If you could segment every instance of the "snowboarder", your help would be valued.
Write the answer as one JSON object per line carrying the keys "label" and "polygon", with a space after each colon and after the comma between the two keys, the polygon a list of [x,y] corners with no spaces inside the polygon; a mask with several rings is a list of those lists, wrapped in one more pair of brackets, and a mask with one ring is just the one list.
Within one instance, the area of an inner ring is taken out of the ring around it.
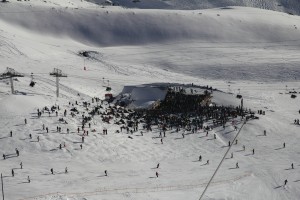
{"label": "snowboarder", "polygon": [[105,175],[105,176],[109,176],[107,174],[107,170],[104,171]]}
{"label": "snowboarder", "polygon": [[50,169],[51,174],[54,174],[53,168]]}
{"label": "snowboarder", "polygon": [[239,165],[237,161],[236,166],[236,168],[239,168]]}
{"label": "snowboarder", "polygon": [[29,175],[27,178],[28,183],[32,182],[31,181]]}
{"label": "snowboarder", "polygon": [[202,156],[200,154],[199,159],[200,163],[202,160]]}
{"label": "snowboarder", "polygon": [[22,170],[23,166],[22,161],[20,164],[20,167]]}

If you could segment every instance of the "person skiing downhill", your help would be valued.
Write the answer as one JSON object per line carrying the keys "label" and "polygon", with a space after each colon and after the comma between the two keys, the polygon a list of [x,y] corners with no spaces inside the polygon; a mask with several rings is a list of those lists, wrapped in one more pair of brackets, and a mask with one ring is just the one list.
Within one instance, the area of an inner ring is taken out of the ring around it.
{"label": "person skiing downhill", "polygon": [[200,154],[199,159],[200,163],[202,160],[202,156]]}
{"label": "person skiing downhill", "polygon": [[157,179],[159,175],[157,171],[156,174]]}
{"label": "person skiing downhill", "polygon": [[158,163],[156,168],[159,168],[160,164]]}

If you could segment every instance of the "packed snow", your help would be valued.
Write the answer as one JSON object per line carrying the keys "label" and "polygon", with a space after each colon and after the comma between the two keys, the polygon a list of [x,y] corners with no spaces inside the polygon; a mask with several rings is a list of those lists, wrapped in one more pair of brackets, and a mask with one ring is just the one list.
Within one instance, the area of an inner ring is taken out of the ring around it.
{"label": "packed snow", "polygon": [[[223,127],[211,129],[207,137],[204,129],[196,132],[167,130],[163,145],[159,139],[160,127],[155,127],[147,133],[141,125],[132,135],[125,132],[116,133],[121,127],[113,123],[105,123],[99,115],[92,119],[89,134],[82,143],[83,131],[77,132],[77,128],[81,126],[82,114],[88,115],[82,102],[87,101],[94,107],[100,102],[91,103],[94,96],[104,100],[107,87],[111,87],[111,92],[115,97],[127,86],[139,86],[132,96],[144,107],[164,96],[164,92],[158,94],[155,89],[143,90],[139,85],[167,85],[171,83],[211,86],[219,91],[213,93],[213,101],[220,105],[239,105],[237,94],[243,95],[244,107],[255,112],[259,119],[251,120],[245,124],[226,158],[207,191],[203,199],[218,200],[228,199],[271,200],[300,199],[299,126],[293,121],[300,118],[300,84],[299,17],[279,12],[242,7],[218,8],[202,10],[129,9],[121,7],[97,5],[86,1],[31,0],[0,3],[0,73],[4,73],[9,66],[25,76],[14,79],[15,95],[10,94],[10,84],[8,79],[0,80],[0,153],[6,155],[6,159],[0,159],[0,171],[3,175],[5,199],[18,200],[24,199],[49,200],[97,200],[101,199],[190,200],[198,199],[228,148],[228,141],[232,141],[237,134],[234,123],[239,130],[244,122],[239,118]],[[60,78],[60,98],[56,97],[55,78],[48,74],[57,67],[69,76]],[[37,109],[60,105],[58,115],[46,112],[37,119]],[[79,114],[72,118],[69,111],[77,101]],[[32,72],[35,86],[29,87]],[[49,129],[49,134],[41,128],[44,123]],[[257,115],[258,110],[264,110],[266,115]],[[169,5],[171,1],[153,1]],[[19,150],[21,156],[16,156],[15,147]],[[57,132],[56,126],[62,127],[62,132]],[[291,98],[291,92],[295,92],[296,98]],[[63,112],[66,108],[68,113],[65,117]],[[59,150],[59,144],[66,144]],[[63,117],[67,124],[59,120]],[[197,160],[202,154],[202,162]],[[24,169],[19,169],[22,161]],[[173,1],[177,5],[182,1]],[[108,177],[103,173],[107,169]],[[108,135],[102,134],[107,129]],[[54,168],[54,175],[49,171]],[[289,182],[284,186],[284,179]],[[10,174],[13,168],[15,175]]]}

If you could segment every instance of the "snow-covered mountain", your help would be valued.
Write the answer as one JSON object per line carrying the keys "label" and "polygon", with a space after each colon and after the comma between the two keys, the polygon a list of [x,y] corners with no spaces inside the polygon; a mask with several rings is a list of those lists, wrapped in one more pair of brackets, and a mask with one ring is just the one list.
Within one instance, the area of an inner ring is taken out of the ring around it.
{"label": "snow-covered mountain", "polygon": [[[82,115],[88,115],[83,101],[90,103],[91,108],[98,105],[90,99],[95,96],[104,99],[107,87],[111,87],[113,95],[117,95],[126,85],[183,83],[187,84],[208,85],[223,91],[214,93],[214,98],[219,105],[237,105],[236,93],[244,97],[244,106],[253,111],[264,110],[266,115],[259,115],[260,119],[247,122],[238,136],[238,143],[232,146],[233,159],[228,155],[204,197],[211,200],[236,199],[263,200],[282,200],[299,199],[299,125],[292,123],[299,118],[300,64],[300,17],[281,12],[245,7],[223,5],[221,1],[209,1],[211,5],[197,1],[164,1],[142,1],[133,5],[150,5],[158,9],[135,9],[128,0],[118,2],[129,7],[103,6],[80,0],[45,0],[12,1],[0,4],[0,73],[5,73],[7,66],[25,75],[14,79],[16,94],[11,96],[9,79],[0,80],[0,154],[8,155],[5,160],[0,159],[0,171],[4,177],[4,190],[6,199],[19,200],[97,200],[101,199],[118,200],[183,200],[198,199],[218,165],[227,149],[227,145],[236,135],[234,124],[240,129],[243,121],[239,118],[209,132],[208,137],[203,129],[197,132],[167,130],[163,145],[159,139],[160,127],[153,127],[153,132],[145,132],[142,137],[139,131],[144,131],[142,123],[134,134],[118,133],[120,125],[104,122],[100,116],[93,118],[82,149],[80,147],[83,131],[78,132],[82,122]],[[60,78],[60,98],[56,97],[56,79],[49,74],[54,68],[60,68],[67,76]],[[36,114],[38,109],[60,105],[58,114],[45,112],[39,119]],[[144,96],[148,103],[151,93],[140,88],[134,96],[137,104]],[[196,4],[205,8],[212,6],[221,7],[202,10],[190,10]],[[68,113],[75,106],[80,113],[73,117]],[[29,87],[32,72],[35,86]],[[293,100],[289,91],[298,92]],[[289,5],[295,9],[299,6],[290,1]],[[42,129],[44,123],[49,129],[49,133]],[[21,152],[18,158],[15,153],[15,147]],[[104,129],[108,129],[108,135],[102,135]],[[160,178],[153,178],[157,170]],[[62,131],[57,133],[57,126],[62,127]],[[199,155],[203,156],[203,162],[198,161]],[[108,177],[104,176],[104,170],[108,170]],[[16,176],[10,176],[13,168]],[[281,1],[282,10],[286,5]],[[284,188],[284,180],[289,180]],[[29,175],[32,183],[26,180]],[[240,168],[235,169],[237,161]],[[64,117],[64,108],[68,112]],[[68,174],[63,172],[68,167]],[[54,175],[49,171],[54,168]],[[263,136],[264,129],[268,135]],[[19,168],[23,161],[23,169]],[[210,159],[209,165],[204,164]],[[291,169],[292,162],[295,169]]]}
{"label": "snow-covered mountain", "polygon": [[[200,9],[204,9],[220,7],[236,6],[251,7],[277,11],[284,12],[292,14],[300,14],[300,5],[298,0],[112,0],[107,2],[113,2],[116,6],[117,5],[123,6],[129,8],[157,9],[187,9],[191,10]],[[93,2],[100,4],[105,4],[106,0],[87,0]]]}

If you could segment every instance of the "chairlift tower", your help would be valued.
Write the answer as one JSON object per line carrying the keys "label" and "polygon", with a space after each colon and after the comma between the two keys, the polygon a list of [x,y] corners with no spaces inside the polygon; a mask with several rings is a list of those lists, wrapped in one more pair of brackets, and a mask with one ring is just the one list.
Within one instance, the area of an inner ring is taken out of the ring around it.
{"label": "chairlift tower", "polygon": [[53,72],[50,73],[50,75],[56,77],[56,89],[57,87],[56,94],[58,98],[59,96],[59,78],[62,77],[67,77],[67,75],[62,73],[62,70],[55,68],[54,68]]}
{"label": "chairlift tower", "polygon": [[13,94],[15,93],[14,89],[13,80],[14,77],[24,77],[24,75],[22,75],[22,74],[15,71],[14,69],[10,68],[7,67],[7,68],[6,72],[5,72],[1,74],[0,75],[0,80],[5,79],[10,79],[11,91],[12,95]]}

